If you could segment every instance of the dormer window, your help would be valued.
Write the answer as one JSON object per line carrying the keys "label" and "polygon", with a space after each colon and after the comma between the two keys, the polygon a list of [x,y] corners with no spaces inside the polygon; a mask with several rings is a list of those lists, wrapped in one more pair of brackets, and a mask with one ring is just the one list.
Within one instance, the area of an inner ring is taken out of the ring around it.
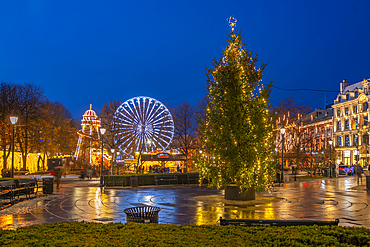
{"label": "dormer window", "polygon": [[358,91],[356,91],[355,94],[355,98],[359,97],[358,96]]}
{"label": "dormer window", "polygon": [[346,100],[349,100],[349,94],[347,92],[346,96]]}
{"label": "dormer window", "polygon": [[341,96],[338,97],[338,102],[341,102]]}

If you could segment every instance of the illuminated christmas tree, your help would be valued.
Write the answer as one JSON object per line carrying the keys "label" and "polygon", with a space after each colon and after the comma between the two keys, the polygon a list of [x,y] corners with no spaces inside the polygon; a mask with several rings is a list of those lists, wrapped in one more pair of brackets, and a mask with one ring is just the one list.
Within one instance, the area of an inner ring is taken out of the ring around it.
{"label": "illuminated christmas tree", "polygon": [[229,23],[232,29],[228,39],[228,45],[224,51],[222,58],[213,61],[213,68],[207,68],[207,101],[204,121],[201,121],[200,133],[204,151],[199,157],[198,164],[203,177],[211,179],[211,185],[219,188],[223,186],[227,187],[231,185],[237,186],[242,191],[250,190],[258,192],[268,188],[272,177],[275,172],[275,166],[273,162],[274,143],[268,109],[270,105],[269,97],[271,90],[271,82],[267,84],[262,83],[263,74],[266,64],[262,63],[258,66],[258,56],[249,51],[242,42],[242,36],[234,31],[236,20],[230,16]]}

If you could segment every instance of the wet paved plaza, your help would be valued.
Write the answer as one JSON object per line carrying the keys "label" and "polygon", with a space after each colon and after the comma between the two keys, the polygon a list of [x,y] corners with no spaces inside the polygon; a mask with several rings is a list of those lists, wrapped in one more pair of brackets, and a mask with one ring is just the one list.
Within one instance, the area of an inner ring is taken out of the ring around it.
{"label": "wet paved plaza", "polygon": [[117,222],[126,223],[126,216],[122,209],[138,206],[147,205],[160,207],[159,224],[194,224],[198,225],[211,224],[217,224],[220,217],[228,219],[268,219],[291,220],[301,219],[324,220],[331,220],[340,219],[339,226],[354,226],[370,228],[370,210],[368,206],[370,202],[370,194],[365,189],[365,177],[363,181],[364,185],[357,186],[357,181],[355,177],[341,177],[330,179],[320,179],[291,182],[274,187],[271,194],[263,193],[256,197],[256,201],[242,202],[223,200],[223,191],[202,187],[183,185],[174,186],[140,187],[136,189],[126,188],[106,188],[102,190],[98,186],[98,181],[84,181],[72,180],[62,182],[60,190],[54,189],[54,195],[36,197],[36,198],[18,203],[0,211],[0,228],[5,229],[14,229],[29,225],[63,221],[84,221],[105,223],[110,222]]}

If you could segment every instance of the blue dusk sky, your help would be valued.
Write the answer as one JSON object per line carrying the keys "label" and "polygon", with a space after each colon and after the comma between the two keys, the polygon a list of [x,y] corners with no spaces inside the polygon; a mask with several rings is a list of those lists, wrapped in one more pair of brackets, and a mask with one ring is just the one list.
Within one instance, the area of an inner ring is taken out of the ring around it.
{"label": "blue dusk sky", "polygon": [[212,66],[212,60],[221,56],[230,28],[226,19],[232,15],[237,19],[237,29],[241,30],[244,42],[254,53],[258,53],[260,60],[268,63],[265,72],[264,83],[273,80],[273,86],[291,90],[304,88],[326,90],[328,92],[306,91],[289,91],[273,88],[271,99],[274,105],[284,98],[293,97],[297,103],[316,108],[324,108],[325,101],[332,103],[339,90],[339,83],[345,78],[351,84],[370,77],[370,0],[286,1],[214,1],[96,1],[92,0],[70,1],[41,1],[0,1],[1,18],[0,61],[0,81],[16,83],[32,83],[42,87],[50,100],[62,102],[71,112],[75,118],[81,118],[91,103],[96,112],[100,111],[103,104],[119,99],[123,102],[135,96],[148,96],[173,106],[186,102],[197,104],[206,94],[206,81],[205,66]]}

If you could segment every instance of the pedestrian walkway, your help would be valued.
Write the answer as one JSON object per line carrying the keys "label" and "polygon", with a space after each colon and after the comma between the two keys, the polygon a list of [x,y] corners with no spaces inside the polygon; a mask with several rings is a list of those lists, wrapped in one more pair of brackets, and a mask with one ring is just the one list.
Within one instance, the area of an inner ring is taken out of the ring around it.
{"label": "pedestrian walkway", "polygon": [[337,178],[317,179],[285,183],[278,187],[274,187],[271,194],[263,193],[253,201],[243,202],[230,201],[223,199],[223,191],[202,187],[182,185],[175,186],[141,187],[136,189],[126,188],[98,188],[99,180],[79,180],[75,178],[63,178],[59,190],[54,187],[53,195],[39,197],[19,203],[0,211],[0,228],[5,229],[14,229],[25,226],[63,221],[82,221],[107,223],[108,222],[117,222],[126,223],[126,217],[122,210],[126,208],[144,205],[157,206],[161,208],[159,215],[159,224],[182,224],[211,225],[218,224],[219,218],[234,219],[238,218],[249,219],[267,219],[290,220],[304,219],[321,220],[331,220],[340,219],[339,226],[354,226],[370,228],[370,210],[368,206],[370,202],[370,196],[363,185],[357,186],[357,177],[341,177]]}

